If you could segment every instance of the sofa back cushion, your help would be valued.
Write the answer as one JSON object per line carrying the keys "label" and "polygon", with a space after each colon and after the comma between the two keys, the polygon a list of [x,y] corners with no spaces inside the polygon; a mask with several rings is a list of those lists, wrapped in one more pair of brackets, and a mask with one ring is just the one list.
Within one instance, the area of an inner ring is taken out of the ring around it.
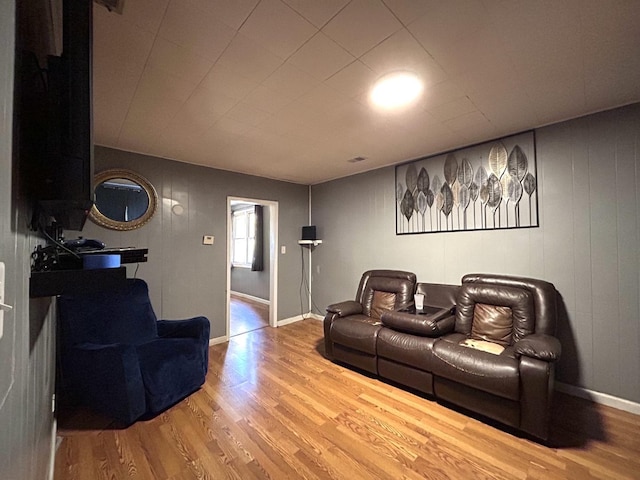
{"label": "sofa back cushion", "polygon": [[551,335],[555,334],[558,315],[558,301],[559,295],[553,284],[545,281],[536,279],[495,274],[482,274],[474,273],[465,275],[462,279],[462,284],[472,283],[492,285],[497,288],[506,287],[520,288],[529,291],[533,298],[535,319],[535,333],[539,333]]}
{"label": "sofa back cushion", "polygon": [[81,343],[92,343],[104,345],[111,344],[140,344],[157,338],[157,320],[150,301],[147,283],[140,279],[127,279],[126,283],[118,289],[103,291],[87,294],[63,295],[58,298],[58,313],[61,326],[63,342],[69,346]]}
{"label": "sofa back cushion", "polygon": [[511,308],[506,306],[489,305],[481,303],[475,303],[471,333],[471,338],[474,339],[497,343],[504,346],[508,346],[511,341],[513,326],[513,317]]}
{"label": "sofa back cushion", "polygon": [[374,290],[370,309],[369,316],[373,318],[380,319],[382,314],[386,310],[393,310],[395,305],[396,293]]}
{"label": "sofa back cushion", "polygon": [[[371,316],[371,311],[374,301],[374,293],[378,291],[377,298],[376,309],[381,310],[379,308],[397,310],[406,309],[410,308],[413,303],[413,297],[416,285],[416,278],[415,274],[409,272],[388,270],[372,270],[364,273],[361,280],[355,300],[362,304],[363,315]],[[391,295],[384,295],[382,293],[393,294],[393,302],[391,302]]]}
{"label": "sofa back cushion", "polygon": [[[462,333],[470,337],[496,342],[507,346],[527,335],[534,333],[536,318],[532,293],[525,289],[487,284],[471,283],[461,285],[457,301],[455,329],[456,333]],[[487,308],[487,306],[508,308]],[[486,305],[478,308],[478,304]],[[479,324],[474,325],[477,319]]]}
{"label": "sofa back cushion", "polygon": [[429,306],[449,309],[455,306],[456,302],[456,298],[460,287],[458,285],[440,284],[418,282],[416,288],[416,293],[425,295],[424,304]]}

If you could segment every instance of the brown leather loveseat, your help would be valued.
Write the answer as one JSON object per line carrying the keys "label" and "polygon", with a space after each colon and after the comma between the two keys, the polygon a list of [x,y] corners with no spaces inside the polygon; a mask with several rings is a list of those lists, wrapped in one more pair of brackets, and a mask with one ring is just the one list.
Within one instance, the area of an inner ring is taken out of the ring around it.
{"label": "brown leather loveseat", "polygon": [[[426,294],[425,311],[416,313],[409,299],[409,307],[387,309],[376,319],[363,320],[361,312],[352,322],[344,303],[329,306],[324,322],[326,352],[329,358],[364,369],[381,377],[420,391],[493,419],[544,440],[548,439],[549,417],[553,390],[555,361],[560,357],[560,342],[554,337],[557,317],[556,290],[552,284],[540,280],[489,274],[471,274],[463,277],[461,286],[420,283],[416,284],[416,292]],[[394,307],[405,307],[406,302]]]}

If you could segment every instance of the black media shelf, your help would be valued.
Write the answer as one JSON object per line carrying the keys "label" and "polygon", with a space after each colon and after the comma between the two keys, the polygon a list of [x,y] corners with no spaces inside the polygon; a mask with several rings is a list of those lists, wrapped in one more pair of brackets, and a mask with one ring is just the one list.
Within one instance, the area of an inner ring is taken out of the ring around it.
{"label": "black media shelf", "polygon": [[38,272],[32,272],[30,279],[30,298],[55,296],[65,294],[80,294],[98,292],[116,288],[124,284],[126,280],[126,267],[120,267],[118,268],[111,268],[87,270],[80,269],[74,270],[58,270]]}

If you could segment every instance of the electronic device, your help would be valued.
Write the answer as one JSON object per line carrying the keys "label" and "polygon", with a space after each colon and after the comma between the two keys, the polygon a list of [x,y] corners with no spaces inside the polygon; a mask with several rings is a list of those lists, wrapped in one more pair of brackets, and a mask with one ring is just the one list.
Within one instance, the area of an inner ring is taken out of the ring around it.
{"label": "electronic device", "polygon": [[68,240],[64,242],[64,246],[74,251],[80,252],[87,251],[97,250],[101,250],[105,248],[105,243],[101,241],[94,239],[87,239],[81,237],[74,239]]}
{"label": "electronic device", "polygon": [[[92,113],[92,1],[62,0],[62,29],[56,21],[53,12],[59,4],[59,0],[24,0],[16,3],[17,20],[16,49],[16,77],[14,99],[14,113],[19,182],[19,197],[31,203],[33,209],[32,230],[43,230],[53,222],[65,229],[82,230],[88,213],[92,206],[93,156]],[[62,31],[62,53],[56,57],[55,42],[50,40]]]}
{"label": "electronic device", "polygon": [[302,235],[301,240],[317,240],[316,226],[303,226],[302,229]]}

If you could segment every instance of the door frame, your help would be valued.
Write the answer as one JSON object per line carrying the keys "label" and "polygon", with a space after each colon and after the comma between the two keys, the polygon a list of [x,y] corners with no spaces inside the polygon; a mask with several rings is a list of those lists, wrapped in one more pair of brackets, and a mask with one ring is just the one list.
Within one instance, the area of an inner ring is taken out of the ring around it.
{"label": "door frame", "polygon": [[232,224],[232,217],[231,202],[245,202],[258,204],[269,208],[270,219],[269,226],[269,264],[270,268],[269,283],[269,325],[272,327],[277,327],[278,270],[278,254],[277,250],[278,240],[278,201],[272,201],[268,200],[244,197],[227,196],[227,230],[226,249],[227,253],[226,272],[227,279],[226,284],[226,338],[230,339],[230,318],[231,266]]}

